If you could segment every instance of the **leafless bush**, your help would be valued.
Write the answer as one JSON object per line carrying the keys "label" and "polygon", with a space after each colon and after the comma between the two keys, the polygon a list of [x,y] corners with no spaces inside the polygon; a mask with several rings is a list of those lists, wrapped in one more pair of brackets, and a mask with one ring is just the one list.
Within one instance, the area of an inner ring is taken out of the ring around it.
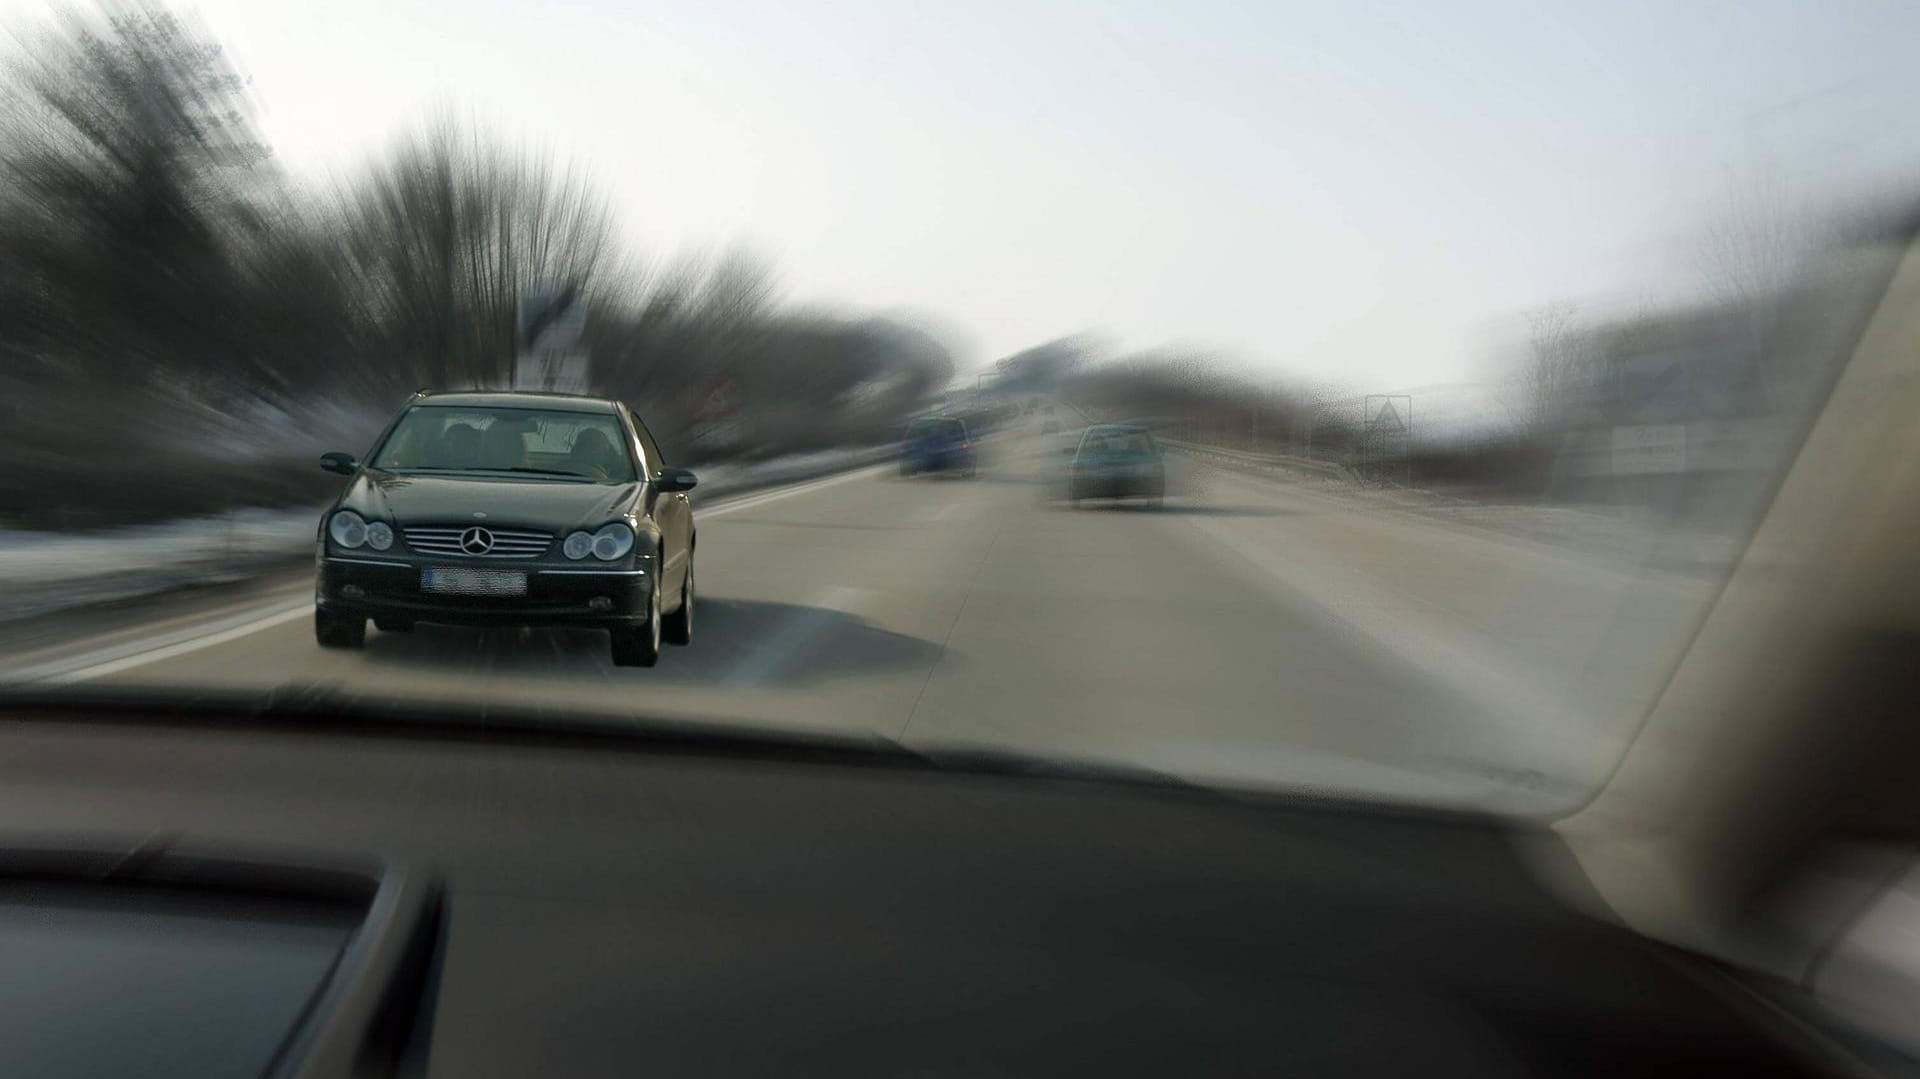
{"label": "leafless bush", "polygon": [[[410,389],[507,385],[516,354],[516,304],[532,282],[578,281],[593,315],[587,342],[600,388],[630,396],[668,429],[716,385],[728,385],[744,404],[745,448],[764,454],[858,436],[904,413],[951,374],[941,345],[905,326],[780,311],[766,267],[737,251],[647,276],[621,248],[611,207],[581,172],[436,115],[338,188],[302,189],[278,171],[252,125],[247,84],[203,31],[151,5],[62,18],[11,62],[0,103],[0,522],[111,520],[304,497],[315,439],[367,430]],[[280,424],[269,455],[260,453],[260,423]],[[164,463],[165,478],[129,476],[128,468]],[[112,491],[139,484],[156,498],[113,497]]]}

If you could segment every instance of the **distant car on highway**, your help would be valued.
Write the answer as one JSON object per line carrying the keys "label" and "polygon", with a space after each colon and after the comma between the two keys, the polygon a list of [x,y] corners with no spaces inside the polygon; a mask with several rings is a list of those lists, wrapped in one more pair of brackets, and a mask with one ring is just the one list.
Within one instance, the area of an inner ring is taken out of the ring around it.
{"label": "distant car on highway", "polygon": [[1143,499],[1155,505],[1161,504],[1165,491],[1164,457],[1146,427],[1128,424],[1107,424],[1087,427],[1073,453],[1068,476],[1068,498],[1076,507],[1085,499]]}
{"label": "distant car on highway", "polygon": [[665,642],[690,643],[693,617],[695,524],[687,494],[697,483],[692,471],[668,467],[646,426],[629,407],[617,401],[557,394],[475,392],[422,394],[409,401],[364,463],[340,452],[324,454],[321,467],[352,478],[319,522],[315,635],[324,648],[360,648],[369,618],[383,632],[408,632],[419,622],[511,626],[581,626],[608,629],[615,666],[654,666]]}
{"label": "distant car on highway", "polygon": [[906,476],[924,472],[952,472],[971,478],[977,470],[977,453],[972,436],[965,422],[957,417],[921,417],[910,422],[903,438],[899,461],[899,474]]}

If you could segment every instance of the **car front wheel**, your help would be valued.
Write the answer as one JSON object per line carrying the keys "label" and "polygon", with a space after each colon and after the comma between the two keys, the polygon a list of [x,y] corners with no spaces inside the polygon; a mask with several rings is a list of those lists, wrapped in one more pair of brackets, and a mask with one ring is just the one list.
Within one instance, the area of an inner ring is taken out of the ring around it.
{"label": "car front wheel", "polygon": [[325,608],[315,607],[315,635],[317,643],[323,648],[358,649],[364,647],[366,632],[366,618],[362,615],[351,615],[329,611]]}
{"label": "car front wheel", "polygon": [[657,664],[661,649],[662,625],[658,587],[649,590],[647,619],[640,625],[614,627],[610,632],[612,661],[615,666],[628,667],[652,667]]}
{"label": "car front wheel", "polygon": [[695,585],[693,555],[689,552],[686,572],[683,583],[681,601],[678,609],[664,620],[663,635],[666,642],[678,645],[690,645],[692,633],[695,597]]}

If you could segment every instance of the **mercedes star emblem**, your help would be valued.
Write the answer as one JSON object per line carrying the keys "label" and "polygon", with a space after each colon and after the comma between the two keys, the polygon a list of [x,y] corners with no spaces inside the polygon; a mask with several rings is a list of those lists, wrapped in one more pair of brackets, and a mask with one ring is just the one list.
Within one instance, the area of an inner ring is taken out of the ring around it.
{"label": "mercedes star emblem", "polygon": [[488,553],[493,548],[494,536],[488,529],[476,526],[466,530],[460,535],[459,543],[462,550],[468,554],[479,555]]}

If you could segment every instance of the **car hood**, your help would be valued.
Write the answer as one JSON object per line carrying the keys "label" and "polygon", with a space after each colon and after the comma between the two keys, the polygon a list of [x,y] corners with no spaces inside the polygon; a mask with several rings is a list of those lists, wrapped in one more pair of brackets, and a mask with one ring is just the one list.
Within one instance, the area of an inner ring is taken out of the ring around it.
{"label": "car hood", "polygon": [[578,528],[594,528],[632,513],[644,485],[635,483],[617,485],[483,476],[405,475],[366,469],[350,485],[338,504],[370,518],[388,520],[397,526],[483,522],[493,526],[524,526],[559,533]]}

